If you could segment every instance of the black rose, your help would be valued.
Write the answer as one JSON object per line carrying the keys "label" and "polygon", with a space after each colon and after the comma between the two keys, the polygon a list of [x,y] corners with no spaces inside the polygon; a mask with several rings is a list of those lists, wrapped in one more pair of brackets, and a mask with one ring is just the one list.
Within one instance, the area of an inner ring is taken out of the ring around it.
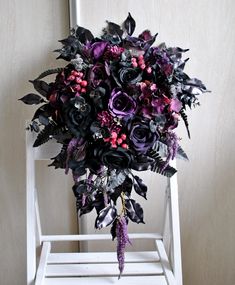
{"label": "black rose", "polygon": [[97,158],[101,160],[102,164],[112,169],[125,169],[129,167],[133,158],[131,153],[127,150],[120,147],[114,149],[110,148],[103,148],[95,149],[94,153]]}
{"label": "black rose", "polygon": [[142,77],[142,73],[137,69],[131,68],[121,68],[119,72],[119,76],[121,83],[126,84],[136,84],[136,83],[141,81]]}
{"label": "black rose", "polygon": [[156,132],[151,132],[149,125],[149,121],[147,120],[143,120],[139,119],[134,121],[128,126],[129,132],[129,138],[131,142],[134,149],[138,152],[145,154],[149,148],[151,148],[155,142],[157,140],[158,136]]}
{"label": "black rose", "polygon": [[90,105],[88,105],[83,97],[79,96],[70,100],[66,105],[65,103],[64,110],[65,122],[70,131],[77,137],[82,137],[86,136],[87,132],[89,131],[89,127],[92,119],[90,113],[91,113],[91,109]]}

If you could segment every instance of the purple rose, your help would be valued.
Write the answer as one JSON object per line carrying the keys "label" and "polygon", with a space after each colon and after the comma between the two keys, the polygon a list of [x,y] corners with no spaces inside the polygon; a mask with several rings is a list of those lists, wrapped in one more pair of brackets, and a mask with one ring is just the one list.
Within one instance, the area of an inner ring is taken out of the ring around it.
{"label": "purple rose", "polygon": [[104,42],[102,41],[100,42],[96,42],[91,45],[90,50],[90,54],[93,58],[97,60],[103,55],[108,44],[108,42]]}
{"label": "purple rose", "polygon": [[157,140],[158,136],[156,132],[151,132],[149,124],[149,120],[137,120],[135,121],[134,121],[128,126],[130,134],[129,133],[129,138],[131,142],[133,147],[136,151],[141,153],[144,154],[148,151],[147,150],[151,148],[155,142]]}
{"label": "purple rose", "polygon": [[91,85],[95,88],[99,86],[101,82],[105,80],[107,77],[107,75],[106,70],[104,65],[100,63],[96,63],[90,70],[88,77],[88,80]]}
{"label": "purple rose", "polygon": [[112,114],[112,115],[120,117],[129,116],[133,114],[134,114],[135,111],[137,106],[135,100],[126,93],[124,92],[119,88],[114,88],[111,94],[111,97],[110,97],[108,106],[110,111]]}

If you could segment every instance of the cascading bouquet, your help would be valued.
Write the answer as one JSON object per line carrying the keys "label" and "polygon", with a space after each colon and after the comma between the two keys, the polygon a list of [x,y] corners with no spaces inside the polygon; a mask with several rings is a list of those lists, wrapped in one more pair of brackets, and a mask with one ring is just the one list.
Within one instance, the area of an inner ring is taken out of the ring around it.
{"label": "cascading bouquet", "polygon": [[[157,34],[152,36],[149,30],[145,30],[137,37],[132,36],[135,29],[135,22],[130,13],[122,26],[109,21],[100,38],[94,37],[90,31],[82,27],[76,27],[68,38],[61,40],[63,47],[56,51],[60,53],[59,57],[69,62],[65,67],[46,71],[32,81],[34,88],[40,95],[31,93],[20,99],[27,104],[43,104],[36,110],[29,128],[39,133],[33,146],[36,147],[53,138],[62,145],[61,152],[55,157],[50,165],[56,168],[63,168],[67,174],[71,170],[74,181],[73,191],[76,198],[77,209],[80,215],[86,214],[95,209],[97,213],[95,227],[99,229],[111,225],[111,232],[113,239],[117,238],[117,255],[120,273],[123,271],[125,246],[130,242],[127,233],[127,225],[129,220],[136,223],[144,223],[142,207],[132,197],[132,190],[146,199],[147,187],[143,182],[132,170],[141,171],[149,170],[170,177],[177,171],[169,165],[170,160],[179,157],[187,159],[187,155],[179,145],[179,139],[174,130],[181,118],[184,122],[189,136],[188,122],[185,108],[199,105],[197,96],[208,91],[200,80],[189,77],[184,71],[186,60],[182,60],[182,54],[188,50],[177,47],[171,48],[163,44],[153,47]],[[41,79],[52,74],[56,74],[55,80],[49,84]],[[116,206],[121,203],[121,210]]]}

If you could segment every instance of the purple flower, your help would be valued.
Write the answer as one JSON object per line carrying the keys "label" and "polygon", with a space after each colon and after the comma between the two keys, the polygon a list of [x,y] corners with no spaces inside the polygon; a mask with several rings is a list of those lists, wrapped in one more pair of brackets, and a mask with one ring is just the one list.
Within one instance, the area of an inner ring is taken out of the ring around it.
{"label": "purple flower", "polygon": [[119,88],[114,88],[111,94],[111,95],[108,106],[110,111],[112,114],[112,115],[120,117],[130,116],[134,114],[137,106],[135,100],[126,93],[124,92]]}
{"label": "purple flower", "polygon": [[136,151],[145,154],[149,148],[151,148],[158,137],[157,133],[155,133],[151,132],[149,125],[149,120],[143,120],[139,119],[131,123],[129,126],[130,133],[129,137],[133,147]]}
{"label": "purple flower", "polygon": [[103,55],[108,44],[108,42],[102,41],[100,42],[96,42],[91,45],[90,49],[90,53],[91,57],[92,57],[97,60]]}
{"label": "purple flower", "polygon": [[178,113],[181,109],[182,108],[182,104],[177,98],[173,98],[171,101],[170,106],[170,110]]}
{"label": "purple flower", "polygon": [[151,34],[152,33],[148,30],[144,30],[139,36],[139,39],[141,39],[145,41],[151,40],[153,37]]}
{"label": "purple flower", "polygon": [[120,272],[119,279],[124,269],[125,257],[125,250],[126,246],[129,242],[130,245],[131,243],[129,239],[127,229],[127,225],[126,218],[124,217],[120,217],[117,221],[116,229],[117,243],[117,257],[119,265],[119,270]]}
{"label": "purple flower", "polygon": [[91,85],[95,88],[99,86],[101,82],[105,80],[107,77],[107,75],[105,67],[102,63],[96,63],[90,70],[88,77],[88,80]]}

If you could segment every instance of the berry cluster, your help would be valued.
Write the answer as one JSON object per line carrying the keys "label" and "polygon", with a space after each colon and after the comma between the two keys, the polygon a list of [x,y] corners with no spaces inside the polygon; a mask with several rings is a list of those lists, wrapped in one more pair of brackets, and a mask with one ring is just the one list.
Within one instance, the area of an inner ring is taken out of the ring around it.
{"label": "berry cluster", "polygon": [[[146,68],[147,73],[151,74],[150,73],[152,72],[152,68],[150,67],[146,67],[146,63],[145,62],[144,57],[142,54],[137,57],[139,58],[133,57],[131,59],[132,65],[134,68],[139,67],[141,68],[139,69],[145,70]],[[138,58],[138,63],[137,61]]]}
{"label": "berry cluster", "polygon": [[114,131],[111,133],[111,137],[107,138],[104,138],[105,143],[106,142],[110,142],[111,143],[111,147],[114,148],[118,148],[116,147],[120,146],[125,149],[128,149],[129,148],[126,142],[125,142],[127,137],[126,134],[122,134],[119,136],[120,135],[116,132]]}
{"label": "berry cluster", "polygon": [[88,84],[89,83],[85,80],[83,80],[84,74],[83,72],[79,72],[75,70],[72,70],[70,75],[68,76],[67,80],[71,82],[74,81],[75,81],[75,85],[73,87],[74,90],[80,93],[77,93],[78,96],[82,93],[86,93],[86,88]]}

